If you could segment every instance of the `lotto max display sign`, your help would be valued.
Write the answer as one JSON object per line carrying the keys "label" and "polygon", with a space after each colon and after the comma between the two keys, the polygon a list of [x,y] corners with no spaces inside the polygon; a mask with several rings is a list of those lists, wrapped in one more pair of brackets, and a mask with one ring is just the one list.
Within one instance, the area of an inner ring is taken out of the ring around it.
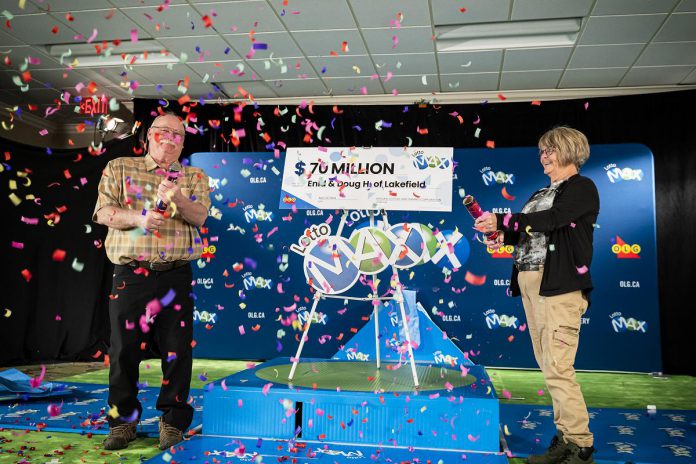
{"label": "lotto max display sign", "polygon": [[[277,158],[271,153],[201,153],[191,156],[191,164],[203,168],[210,177],[212,205],[202,236],[206,250],[195,266],[195,356],[236,359],[264,359],[294,355],[302,326],[308,320],[314,292],[365,297],[374,290],[385,296],[393,290],[392,269],[397,268],[404,288],[416,291],[418,302],[435,322],[473,362],[490,366],[535,367],[524,311],[520,298],[510,298],[509,286],[515,246],[508,246],[494,252],[479,242],[462,199],[467,194],[474,195],[484,210],[503,213],[519,211],[533,192],[549,183],[540,164],[536,147],[496,149],[455,149],[449,171],[452,183],[452,212],[389,211],[389,227],[382,226],[380,211],[365,209],[350,210],[341,233],[337,234],[342,211],[330,209],[281,209],[278,205],[285,162],[282,153]],[[590,309],[583,315],[576,369],[650,372],[661,370],[656,262],[653,156],[643,144],[592,145],[590,158],[581,173],[593,180],[599,190],[601,207],[594,234],[594,258],[590,268],[595,286]],[[372,303],[329,298],[319,303],[303,353],[308,357],[332,357],[370,319]]]}
{"label": "lotto max display sign", "polygon": [[452,161],[453,149],[449,147],[340,147],[334,148],[312,147],[294,148],[288,147],[285,159],[279,205],[281,209],[359,209],[363,208],[393,210],[451,211],[452,195]]}

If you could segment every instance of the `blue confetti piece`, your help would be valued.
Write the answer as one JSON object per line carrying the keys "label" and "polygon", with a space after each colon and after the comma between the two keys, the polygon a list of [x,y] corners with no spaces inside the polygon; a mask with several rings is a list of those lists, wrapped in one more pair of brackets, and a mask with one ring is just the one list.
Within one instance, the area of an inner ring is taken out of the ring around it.
{"label": "blue confetti piece", "polygon": [[327,67],[325,66],[324,66],[321,71],[322,75],[323,74],[327,71]]}
{"label": "blue confetti piece", "polygon": [[172,289],[170,289],[166,295],[160,300],[161,305],[164,307],[168,306],[174,299],[176,295],[176,292]]}
{"label": "blue confetti piece", "polygon": [[252,48],[255,50],[266,50],[268,49],[268,45],[265,43],[253,43]]}
{"label": "blue confetti piece", "polygon": [[232,48],[228,47],[224,50],[224,54],[227,55],[230,53],[231,49]]}

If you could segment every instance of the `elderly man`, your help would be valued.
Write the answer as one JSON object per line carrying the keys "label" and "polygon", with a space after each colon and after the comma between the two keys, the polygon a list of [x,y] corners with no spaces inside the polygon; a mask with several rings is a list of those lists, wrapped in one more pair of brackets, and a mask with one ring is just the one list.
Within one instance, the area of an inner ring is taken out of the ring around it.
{"label": "elderly man", "polygon": [[174,113],[165,113],[154,120],[147,133],[148,150],[144,157],[124,157],[111,160],[104,170],[98,189],[99,195],[92,220],[109,228],[105,244],[107,256],[115,265],[109,310],[111,327],[109,387],[109,434],[104,441],[104,448],[110,450],[124,449],[136,436],[136,426],[143,409],[137,397],[139,364],[151,345],[160,355],[163,379],[156,406],[162,413],[160,420],[160,449],[166,449],[181,441],[192,420],[194,408],[188,403],[192,364],[192,273],[190,262],[200,256],[202,249],[197,227],[204,225],[210,205],[208,176],[200,169],[184,166],[179,162],[185,135],[183,121]]}

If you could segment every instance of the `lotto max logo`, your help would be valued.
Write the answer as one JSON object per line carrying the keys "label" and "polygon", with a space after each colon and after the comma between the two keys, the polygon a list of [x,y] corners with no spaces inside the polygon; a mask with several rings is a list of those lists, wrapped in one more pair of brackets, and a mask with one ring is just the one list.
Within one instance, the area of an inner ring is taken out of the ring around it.
{"label": "lotto max logo", "polygon": [[512,254],[514,251],[514,246],[510,245],[506,245],[494,250],[488,246],[486,251],[490,254],[492,258],[513,258]]}
{"label": "lotto max logo", "polygon": [[421,170],[429,168],[434,168],[445,169],[451,167],[451,162],[449,158],[444,157],[440,157],[436,155],[426,155],[421,149],[412,154],[411,155],[413,161],[413,165],[417,168]]}
{"label": "lotto max logo", "polygon": [[622,181],[642,181],[644,175],[642,169],[633,169],[628,167],[622,168],[617,167],[617,165],[612,163],[604,167],[608,178],[611,183],[616,183]]}
{"label": "lotto max logo", "polygon": [[640,258],[641,246],[638,244],[629,244],[625,242],[622,238],[617,235],[614,243],[611,248],[612,253],[614,253],[618,259],[636,259]]}
{"label": "lotto max logo", "polygon": [[495,172],[489,167],[487,166],[480,170],[482,175],[482,179],[485,185],[488,186],[492,184],[509,184],[511,185],[515,183],[515,175],[512,173],[507,173],[500,171]]}
{"label": "lotto max logo", "polygon": [[619,312],[616,312],[610,315],[612,327],[615,332],[635,332],[646,333],[647,329],[648,329],[647,322],[638,320],[632,317],[626,318]]}

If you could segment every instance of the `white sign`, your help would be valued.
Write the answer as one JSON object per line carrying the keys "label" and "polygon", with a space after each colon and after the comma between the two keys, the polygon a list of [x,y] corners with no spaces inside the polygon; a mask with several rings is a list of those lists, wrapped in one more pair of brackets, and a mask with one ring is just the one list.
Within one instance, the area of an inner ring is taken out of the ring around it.
{"label": "white sign", "polygon": [[383,147],[361,148],[336,147],[332,148],[310,147],[306,148],[288,148],[286,153],[280,202],[280,209],[372,209],[422,211],[451,211],[452,197],[453,147]]}

